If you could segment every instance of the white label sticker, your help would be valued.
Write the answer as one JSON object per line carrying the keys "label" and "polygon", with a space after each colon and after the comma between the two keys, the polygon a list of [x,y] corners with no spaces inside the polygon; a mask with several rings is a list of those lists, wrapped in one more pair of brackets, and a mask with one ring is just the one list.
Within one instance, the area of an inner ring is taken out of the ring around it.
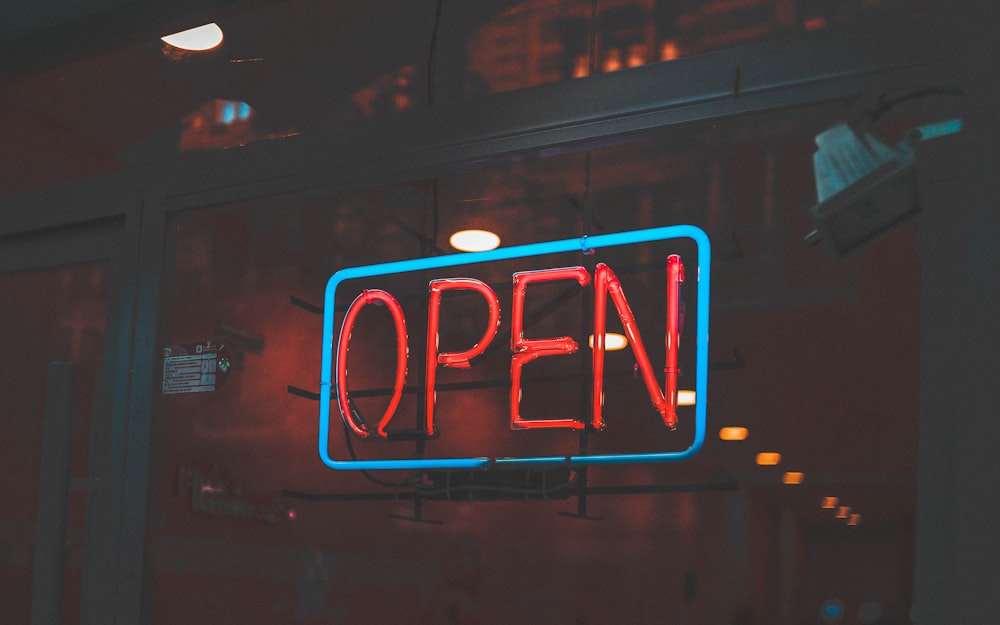
{"label": "white label sticker", "polygon": [[210,341],[204,344],[173,346],[164,350],[162,389],[163,394],[213,392],[229,372],[229,360],[227,356],[222,363],[219,358],[221,346]]}

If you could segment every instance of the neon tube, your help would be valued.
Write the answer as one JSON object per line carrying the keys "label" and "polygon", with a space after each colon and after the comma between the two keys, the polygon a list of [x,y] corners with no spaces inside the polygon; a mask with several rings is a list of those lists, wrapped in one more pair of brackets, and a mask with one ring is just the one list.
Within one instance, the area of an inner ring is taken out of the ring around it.
{"label": "neon tube", "polygon": [[540,357],[575,353],[579,346],[570,336],[553,337],[538,339],[525,339],[523,333],[524,300],[527,287],[531,283],[561,280],[576,280],[581,287],[590,284],[591,277],[585,268],[579,266],[571,267],[513,273],[511,349],[513,353],[511,361],[510,429],[565,428],[577,430],[585,428],[585,423],[575,419],[557,419],[535,420],[523,419],[520,414],[521,386],[521,372],[524,365],[533,360]]}
{"label": "neon tube", "polygon": [[[656,380],[633,313],[629,305],[619,280],[612,270],[602,262],[595,267],[595,287],[594,326],[595,346],[592,357],[594,381],[592,426],[596,429],[602,429],[605,425],[602,414],[604,355],[603,335],[606,323],[606,301],[609,295],[617,311],[652,402],[662,418],[665,425],[672,430],[677,428],[676,403],[676,335],[677,329],[676,300],[671,310],[668,295],[667,346],[667,387],[673,386],[673,393],[665,397]],[[670,284],[671,266],[668,258],[668,292],[677,290]],[[671,317],[673,321],[674,339],[670,337]],[[680,259],[676,256],[671,256],[677,263]],[[668,365],[672,360],[673,366]]]}
{"label": "neon tube", "polygon": [[[708,334],[711,284],[711,244],[706,232],[693,225],[671,226],[505,247],[482,252],[455,254],[398,261],[380,264],[345,268],[334,273],[327,282],[324,301],[317,450],[322,461],[327,467],[337,470],[373,470],[484,469],[492,464],[498,467],[530,466],[535,467],[558,466],[587,466],[632,463],[656,463],[684,461],[696,455],[704,444],[706,431],[708,364]],[[339,351],[335,349],[335,329],[334,318],[338,289],[347,280],[483,263],[566,252],[585,252],[596,249],[656,241],[665,241],[680,238],[691,239],[697,247],[695,333],[693,337],[695,348],[695,389],[699,400],[695,407],[694,439],[689,447],[683,450],[629,454],[612,454],[507,458],[491,458],[479,456],[432,458],[407,458],[376,460],[350,460],[331,457],[329,448],[332,400],[337,391],[335,372],[339,369]]]}
{"label": "neon tube", "polygon": [[667,302],[665,344],[666,349],[665,362],[665,394],[668,412],[664,417],[664,422],[670,429],[676,429],[677,423],[676,409],[677,405],[677,379],[679,372],[677,364],[680,341],[680,287],[684,280],[684,267],[680,255],[669,255],[667,261],[667,277],[666,294]]}
{"label": "neon tube", "polygon": [[347,359],[351,332],[358,315],[366,305],[383,305],[387,307],[393,319],[397,341],[397,360],[393,394],[386,410],[378,424],[375,433],[377,437],[387,438],[386,426],[392,418],[400,401],[405,383],[408,348],[404,314],[398,302],[390,293],[377,289],[363,291],[352,303],[348,309],[343,322],[337,346],[337,366],[336,370],[338,407],[345,424],[359,437],[368,438],[372,433],[364,422],[357,421],[348,401],[347,378]]}
{"label": "neon tube", "polygon": [[[496,293],[486,284],[480,280],[468,278],[433,279],[428,286],[430,294],[428,306],[425,395],[425,432],[429,437],[434,434],[435,383],[437,364],[455,368],[469,368],[472,360],[482,354],[493,340],[500,326],[500,314],[499,303]],[[448,352],[438,353],[439,323],[439,312],[442,292],[447,290],[472,290],[481,294],[487,302],[489,309],[489,320],[482,338],[470,349],[460,352]]]}

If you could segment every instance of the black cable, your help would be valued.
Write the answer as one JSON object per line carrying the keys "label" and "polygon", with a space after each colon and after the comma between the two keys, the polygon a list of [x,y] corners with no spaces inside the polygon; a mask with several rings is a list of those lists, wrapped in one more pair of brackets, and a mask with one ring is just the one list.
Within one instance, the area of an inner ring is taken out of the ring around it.
{"label": "black cable", "polygon": [[876,122],[880,117],[896,106],[904,102],[933,95],[945,95],[958,96],[964,93],[961,88],[954,86],[930,86],[911,89],[898,89],[887,91],[878,96],[875,109],[863,109],[855,118],[856,122],[866,117]]}
{"label": "black cable", "polygon": [[435,0],[435,14],[428,55],[427,82],[427,99],[428,105],[434,105],[437,46],[441,14],[442,10],[443,0]]}
{"label": "black cable", "polygon": [[496,493],[505,493],[529,496],[540,496],[547,499],[549,495],[557,494],[561,492],[574,489],[576,486],[572,481],[549,488],[538,488],[476,484],[430,488],[415,486],[415,491],[423,496],[430,496],[446,494],[450,500],[450,492],[468,492],[471,496],[473,492]]}
{"label": "black cable", "polygon": [[[404,480],[398,483],[391,482],[379,479],[366,470],[361,470],[360,473],[367,479],[377,485],[394,488],[400,488],[412,485],[412,476],[408,477]],[[344,433],[347,449],[352,461],[357,461],[357,457],[353,445],[352,435],[345,423],[344,426]]]}

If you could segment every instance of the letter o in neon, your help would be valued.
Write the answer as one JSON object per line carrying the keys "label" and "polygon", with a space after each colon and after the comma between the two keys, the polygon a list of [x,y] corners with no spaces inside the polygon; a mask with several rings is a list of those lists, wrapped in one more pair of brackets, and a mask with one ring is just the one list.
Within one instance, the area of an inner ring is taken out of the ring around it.
{"label": "letter o in neon", "polygon": [[396,411],[403,392],[405,383],[408,346],[404,314],[400,305],[393,295],[383,290],[365,290],[352,302],[345,315],[338,340],[336,370],[337,396],[339,410],[346,425],[357,435],[362,438],[368,438],[372,433],[365,423],[356,420],[350,408],[347,387],[347,358],[351,333],[355,322],[361,310],[370,304],[387,306],[392,317],[397,339],[396,355],[397,361],[393,395],[387,408],[376,428],[375,435],[381,438],[387,438],[386,427]]}

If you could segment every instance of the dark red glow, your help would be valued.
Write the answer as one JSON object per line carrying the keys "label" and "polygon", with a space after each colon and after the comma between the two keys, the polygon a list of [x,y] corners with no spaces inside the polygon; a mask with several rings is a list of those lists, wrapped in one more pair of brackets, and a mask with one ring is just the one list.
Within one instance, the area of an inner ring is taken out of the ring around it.
{"label": "dark red glow", "polygon": [[406,364],[408,348],[404,314],[398,301],[388,291],[376,290],[365,290],[352,302],[345,315],[338,341],[338,354],[336,370],[338,404],[343,420],[354,433],[362,438],[367,438],[372,434],[367,425],[356,420],[348,402],[347,379],[347,358],[351,331],[358,315],[365,306],[370,304],[387,306],[392,317],[397,337],[396,350],[397,360],[393,394],[387,408],[376,428],[375,435],[381,438],[387,438],[386,427],[394,414],[402,396],[406,374]]}
{"label": "dark red glow", "polygon": [[585,268],[579,266],[571,267],[514,273],[513,281],[511,348],[513,353],[511,364],[511,384],[510,405],[512,429],[557,428],[584,429],[585,424],[575,419],[526,420],[521,418],[520,411],[521,383],[521,370],[526,363],[540,357],[574,353],[578,348],[577,343],[569,336],[553,337],[538,339],[525,339],[523,333],[524,299],[527,287],[530,283],[563,280],[576,280],[581,287],[590,284],[591,277]]}
{"label": "dark red glow", "polygon": [[[428,307],[426,366],[425,430],[428,435],[434,434],[433,420],[435,401],[435,386],[437,364],[455,368],[469,368],[473,359],[481,355],[487,348],[497,333],[500,323],[500,314],[499,303],[496,293],[484,282],[471,278],[450,278],[433,280],[428,285],[430,296]],[[471,290],[480,293],[485,299],[489,308],[489,319],[482,338],[470,349],[459,352],[438,352],[439,312],[442,292],[447,290]]]}
{"label": "dark red glow", "polygon": [[[397,300],[388,292],[380,290],[364,290],[352,303],[345,316],[338,341],[338,353],[336,374],[338,406],[345,423],[358,437],[367,438],[373,434],[380,438],[388,438],[386,429],[400,402],[405,383],[408,349],[404,314]],[[484,353],[494,339],[500,324],[500,305],[495,291],[482,281],[472,278],[447,278],[430,281],[426,341],[426,364],[424,433],[434,436],[435,385],[438,366],[468,369],[473,360]],[[610,296],[620,319],[652,402],[668,428],[676,429],[678,354],[681,330],[680,310],[680,287],[684,279],[683,263],[679,256],[672,255],[667,258],[665,357],[665,381],[662,391],[657,382],[634,316],[618,278],[607,265],[600,263],[595,268],[594,286],[595,291],[592,363],[593,381],[591,427],[603,430],[603,390],[607,301]],[[347,387],[347,357],[351,331],[362,308],[370,304],[387,306],[392,316],[396,334],[396,370],[392,397],[374,431],[350,409]],[[513,273],[511,349],[510,425],[512,429],[559,428],[584,429],[587,422],[572,418],[532,420],[522,418],[520,413],[522,368],[529,362],[541,357],[576,353],[579,345],[571,336],[561,336],[529,339],[524,337],[524,302],[528,284],[573,279],[583,288],[591,283],[591,276],[584,267],[574,266]],[[478,292],[486,301],[490,315],[481,339],[470,348],[462,351],[439,352],[440,305],[443,291],[466,290]]]}

